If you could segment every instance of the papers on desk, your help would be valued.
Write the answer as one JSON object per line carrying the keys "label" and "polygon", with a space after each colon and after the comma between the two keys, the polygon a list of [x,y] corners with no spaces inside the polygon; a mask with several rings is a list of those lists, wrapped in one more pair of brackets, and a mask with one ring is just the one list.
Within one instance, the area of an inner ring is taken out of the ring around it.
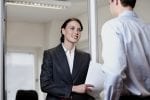
{"label": "papers on desk", "polygon": [[103,85],[105,76],[103,72],[101,67],[103,66],[99,63],[95,63],[91,62],[89,68],[87,75],[86,81],[85,84],[90,84],[94,86],[92,89],[92,92],[89,92],[88,94],[96,98],[100,98],[99,97],[100,92],[103,90]]}

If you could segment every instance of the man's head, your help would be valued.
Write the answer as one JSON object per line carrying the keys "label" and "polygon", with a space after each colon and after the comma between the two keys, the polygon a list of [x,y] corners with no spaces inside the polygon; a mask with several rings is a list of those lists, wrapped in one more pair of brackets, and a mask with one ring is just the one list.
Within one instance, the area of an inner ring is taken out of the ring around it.
{"label": "man's head", "polygon": [[110,12],[111,10],[112,15],[117,16],[122,12],[125,10],[131,10],[135,7],[136,1],[137,0],[109,0]]}

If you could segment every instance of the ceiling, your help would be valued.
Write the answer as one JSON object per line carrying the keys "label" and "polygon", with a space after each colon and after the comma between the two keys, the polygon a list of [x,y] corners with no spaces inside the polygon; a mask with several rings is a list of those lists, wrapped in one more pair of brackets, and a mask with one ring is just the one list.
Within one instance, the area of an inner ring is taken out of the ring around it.
{"label": "ceiling", "polygon": [[[9,21],[21,21],[30,22],[43,23],[47,23],[51,21],[52,20],[60,20],[65,18],[78,16],[86,12],[87,12],[87,7],[88,3],[87,5],[88,0],[56,0],[58,1],[71,2],[71,6],[66,9],[61,9],[57,10],[59,9],[43,8],[35,7],[31,7],[16,5],[6,5],[7,19]],[[103,6],[107,4],[107,0],[97,0],[98,2],[98,6]],[[44,0],[38,0],[39,2],[42,1],[41,2]],[[32,1],[38,1],[36,0],[29,0]],[[12,0],[14,1],[16,0]]]}

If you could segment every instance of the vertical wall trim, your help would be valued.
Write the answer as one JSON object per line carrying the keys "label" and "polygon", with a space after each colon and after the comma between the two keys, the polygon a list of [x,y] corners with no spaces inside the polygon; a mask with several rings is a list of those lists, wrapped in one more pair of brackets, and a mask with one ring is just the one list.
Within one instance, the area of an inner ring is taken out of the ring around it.
{"label": "vertical wall trim", "polygon": [[4,8],[3,4],[3,0],[0,0],[0,100],[4,100],[3,97],[4,94],[3,93],[4,90],[3,85],[3,80],[4,82],[3,77],[4,79],[3,72],[3,66],[4,62],[3,64],[4,57],[3,59],[4,56],[3,51],[4,44],[3,46],[4,41],[3,43],[4,29],[4,19],[3,15],[4,17],[3,6]]}
{"label": "vertical wall trim", "polygon": [[97,15],[98,17],[97,12],[97,5],[95,4],[97,4],[96,0],[88,0],[88,9],[89,13],[88,11],[89,16],[88,20],[89,18],[89,40],[90,44],[89,42],[90,46],[89,45],[90,48],[91,58],[93,62],[98,62],[99,58],[97,57],[99,57],[98,50],[98,27],[97,20],[98,22]]}

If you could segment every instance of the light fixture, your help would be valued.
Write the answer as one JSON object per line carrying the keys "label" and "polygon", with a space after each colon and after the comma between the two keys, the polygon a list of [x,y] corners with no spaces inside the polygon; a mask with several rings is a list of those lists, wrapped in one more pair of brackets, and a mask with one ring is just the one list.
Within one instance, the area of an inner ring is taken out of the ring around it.
{"label": "light fixture", "polygon": [[62,1],[58,0],[59,1],[55,0],[7,0],[6,3],[6,5],[16,5],[21,6],[36,7],[44,8],[59,9],[65,9],[71,6],[71,2],[69,1],[67,1],[63,0],[65,1],[61,0]]}

